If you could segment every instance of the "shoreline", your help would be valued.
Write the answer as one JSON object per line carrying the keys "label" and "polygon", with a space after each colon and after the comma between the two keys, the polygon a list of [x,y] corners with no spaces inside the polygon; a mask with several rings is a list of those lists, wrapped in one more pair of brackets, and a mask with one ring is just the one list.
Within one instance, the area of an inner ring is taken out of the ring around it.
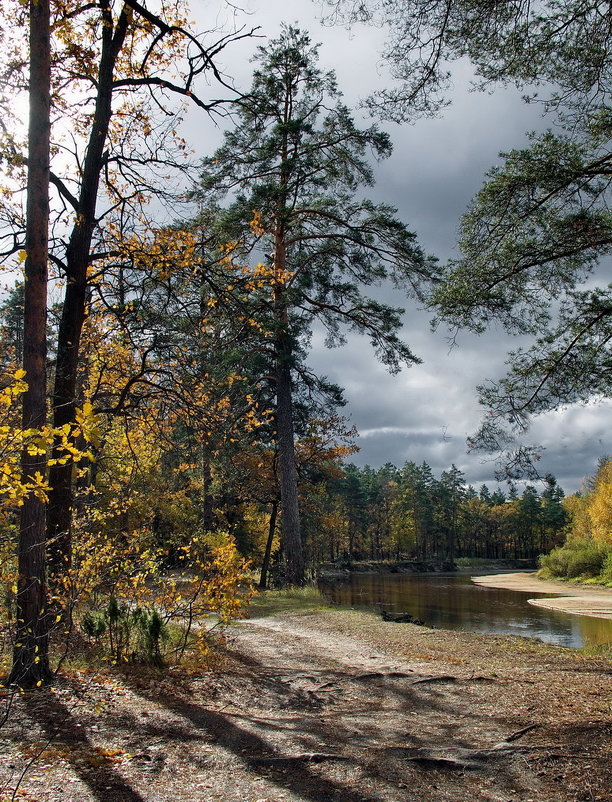
{"label": "shoreline", "polygon": [[612,588],[597,586],[575,585],[562,581],[538,579],[534,573],[522,573],[497,574],[471,577],[472,582],[485,587],[505,589],[528,593],[556,594],[555,598],[531,598],[527,600],[529,604],[566,613],[608,619],[612,619]]}

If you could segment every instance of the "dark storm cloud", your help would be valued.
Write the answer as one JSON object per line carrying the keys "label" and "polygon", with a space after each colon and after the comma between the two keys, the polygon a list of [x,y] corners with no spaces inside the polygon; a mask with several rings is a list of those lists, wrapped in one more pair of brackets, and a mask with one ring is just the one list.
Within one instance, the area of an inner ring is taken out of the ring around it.
{"label": "dark storm cloud", "polygon": [[612,402],[605,402],[600,404],[581,405],[577,403],[554,415],[545,416],[535,422],[529,434],[534,442],[543,444],[544,448],[541,461],[543,469],[555,475],[563,488],[575,491],[583,484],[583,480],[595,473],[599,458],[612,455],[612,439],[610,433],[609,421],[612,416]]}
{"label": "dark storm cloud", "polygon": [[457,99],[441,118],[418,121],[414,126],[388,128],[395,145],[393,157],[377,167],[377,195],[397,207],[400,215],[419,236],[419,240],[425,249],[444,260],[457,255],[456,244],[460,219],[473,196],[482,185],[486,171],[499,162],[499,152],[526,145],[526,132],[543,126],[537,108],[523,104],[515,90],[505,89],[493,96],[469,92],[469,74],[463,66],[455,88]]}

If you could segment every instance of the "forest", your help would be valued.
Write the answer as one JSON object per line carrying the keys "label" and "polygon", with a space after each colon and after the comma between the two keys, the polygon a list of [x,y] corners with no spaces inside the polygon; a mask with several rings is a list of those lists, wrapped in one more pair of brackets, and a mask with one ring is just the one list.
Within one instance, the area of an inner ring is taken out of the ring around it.
{"label": "forest", "polygon": [[[435,560],[452,567],[459,558],[534,560],[554,549],[542,564],[549,575],[612,577],[610,462],[604,458],[590,488],[567,499],[551,474],[535,487],[534,451],[523,438],[533,417],[572,404],[610,397],[610,289],[591,281],[612,243],[608,198],[610,177],[609,44],[598,21],[610,13],[594,0],[577,16],[572,0],[548,4],[542,17],[506,4],[447,3],[327,3],[336,22],[383,22],[393,33],[386,52],[396,87],[367,101],[377,121],[361,128],[307,31],[288,25],[256,49],[251,86],[238,91],[216,63],[237,43],[255,35],[255,30],[197,31],[183,2],[10,0],[2,5],[3,81],[1,143],[0,252],[10,279],[0,311],[0,501],[3,657],[9,684],[25,688],[49,683],[70,650],[88,639],[118,662],[135,658],[159,663],[211,645],[203,621],[212,616],[222,626],[238,616],[253,586],[303,586],[325,562]],[[356,468],[357,434],[344,412],[343,390],[308,367],[313,332],[324,332],[327,347],[340,346],[351,332],[365,336],[375,358],[393,373],[421,361],[401,332],[404,308],[380,301],[379,285],[392,286],[398,303],[414,301],[451,327],[481,332],[495,321],[507,331],[531,337],[532,345],[510,353],[506,377],[479,389],[486,416],[471,445],[499,455],[506,478],[528,477],[532,484],[473,488],[453,464],[436,479],[428,464]],[[376,162],[389,157],[393,143],[379,120],[413,121],[443,109],[447,64],[468,55],[485,82],[558,87],[542,102],[556,125],[493,168],[461,223],[461,258],[445,265],[426,253],[392,206],[370,200]],[[197,162],[179,129],[188,108],[223,121],[222,144]],[[18,120],[18,98],[29,97],[28,131]],[[572,562],[567,552],[597,555]]]}

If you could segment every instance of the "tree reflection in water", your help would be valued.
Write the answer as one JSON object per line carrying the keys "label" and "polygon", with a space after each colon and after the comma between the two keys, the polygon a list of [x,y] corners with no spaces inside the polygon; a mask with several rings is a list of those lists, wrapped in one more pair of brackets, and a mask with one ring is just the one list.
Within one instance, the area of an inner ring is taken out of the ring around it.
{"label": "tree reflection in water", "polygon": [[408,612],[428,625],[438,628],[501,634],[512,634],[536,638],[548,643],[576,648],[612,642],[612,620],[572,615],[529,605],[527,599],[548,597],[552,594],[530,594],[509,590],[479,586],[471,582],[469,575],[440,574],[355,573],[344,578],[321,580],[318,586],[330,601],[345,606],[379,611],[383,609],[394,612]]}

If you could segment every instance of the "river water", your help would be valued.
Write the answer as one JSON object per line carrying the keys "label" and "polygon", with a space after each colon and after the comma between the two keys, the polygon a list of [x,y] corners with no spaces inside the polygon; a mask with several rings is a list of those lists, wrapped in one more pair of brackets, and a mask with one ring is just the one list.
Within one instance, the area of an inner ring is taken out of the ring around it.
{"label": "river water", "polygon": [[354,573],[345,578],[320,581],[319,586],[324,595],[332,602],[350,607],[377,611],[408,612],[429,626],[439,628],[502,634],[511,634],[540,639],[545,642],[575,648],[612,642],[612,620],[573,615],[537,607],[527,603],[528,598],[550,598],[552,594],[525,593],[476,585],[470,581],[469,575],[448,574]]}

